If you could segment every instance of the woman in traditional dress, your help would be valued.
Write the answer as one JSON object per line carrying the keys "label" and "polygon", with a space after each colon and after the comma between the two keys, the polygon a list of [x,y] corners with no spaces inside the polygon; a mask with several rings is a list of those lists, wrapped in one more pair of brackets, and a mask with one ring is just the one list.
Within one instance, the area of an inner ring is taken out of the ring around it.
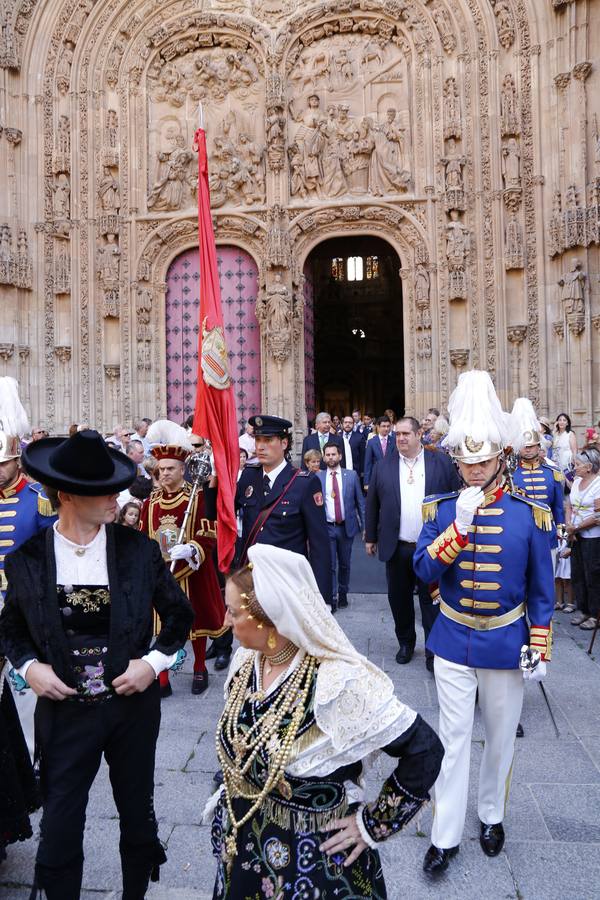
{"label": "woman in traditional dress", "polygon": [[29,754],[9,685],[7,682],[9,663],[0,655],[0,865],[6,856],[6,845],[25,840],[33,836],[28,814],[40,807],[40,798]]}
{"label": "woman in traditional dress", "polygon": [[[326,606],[307,560],[303,556],[269,545],[256,545],[248,550],[250,564],[229,578],[226,589],[227,621],[241,645],[233,659],[226,685],[226,704],[217,729],[217,750],[225,782],[206,807],[205,820],[213,814],[212,845],[218,864],[214,900],[269,897],[278,900],[292,897],[387,898],[377,845],[400,830],[427,801],[444,753],[438,737],[417,713],[397,700],[390,678],[354,649]],[[374,803],[365,803],[362,778],[364,758],[380,749],[398,762]]]}

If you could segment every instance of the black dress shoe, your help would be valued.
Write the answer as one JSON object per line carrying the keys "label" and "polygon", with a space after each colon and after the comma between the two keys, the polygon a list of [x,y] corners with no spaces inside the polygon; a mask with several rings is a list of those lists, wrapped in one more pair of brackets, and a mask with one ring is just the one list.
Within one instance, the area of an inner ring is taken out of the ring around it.
{"label": "black dress shoe", "polygon": [[413,647],[401,645],[396,655],[396,662],[399,664],[405,664],[409,663],[412,658],[414,651]]}
{"label": "black dress shoe", "polygon": [[519,721],[516,731],[516,738],[520,738],[524,737],[524,730],[522,725]]}
{"label": "black dress shoe", "polygon": [[424,858],[423,865],[423,871],[428,874],[433,876],[438,875],[445,871],[448,867],[450,859],[458,853],[459,849],[458,845],[452,848],[444,849],[438,848],[431,844]]}
{"label": "black dress shoe", "polygon": [[205,657],[207,660],[216,658],[218,654],[216,643],[213,640],[210,647],[207,651]]}
{"label": "black dress shoe", "polygon": [[346,608],[348,607],[348,604],[347,595],[339,592],[338,597],[338,603],[337,605],[339,609]]}
{"label": "black dress shoe", "polygon": [[162,700],[171,696],[173,692],[170,682],[166,682],[168,684],[160,686],[160,696]]}
{"label": "black dress shoe", "polygon": [[228,668],[231,654],[229,653],[219,653],[216,657],[214,666],[215,670],[223,670]]}
{"label": "black dress shoe", "polygon": [[491,825],[481,823],[480,838],[480,844],[485,854],[489,857],[494,857],[498,855],[504,846],[505,839],[505,835],[502,823],[493,824]]}
{"label": "black dress shoe", "polygon": [[426,663],[425,661],[427,671],[428,671],[433,674],[434,672],[434,657],[432,656],[427,656],[426,659]]}
{"label": "black dress shoe", "polygon": [[205,669],[203,672],[194,672],[191,690],[191,693],[197,695],[202,694],[208,687],[208,673]]}
{"label": "black dress shoe", "polygon": [[337,606],[336,605],[327,603],[327,607],[328,606],[331,613],[334,614],[335,614],[337,610]]}

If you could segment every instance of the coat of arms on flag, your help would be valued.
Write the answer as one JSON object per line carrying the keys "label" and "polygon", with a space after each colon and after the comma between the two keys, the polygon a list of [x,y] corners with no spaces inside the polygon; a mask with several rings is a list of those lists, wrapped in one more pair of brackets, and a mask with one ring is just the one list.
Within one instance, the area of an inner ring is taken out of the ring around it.
{"label": "coat of arms on flag", "polygon": [[204,380],[208,385],[220,390],[224,390],[230,386],[231,380],[229,373],[227,351],[222,327],[216,326],[207,331],[206,326],[206,318],[203,322],[201,361],[201,366]]}

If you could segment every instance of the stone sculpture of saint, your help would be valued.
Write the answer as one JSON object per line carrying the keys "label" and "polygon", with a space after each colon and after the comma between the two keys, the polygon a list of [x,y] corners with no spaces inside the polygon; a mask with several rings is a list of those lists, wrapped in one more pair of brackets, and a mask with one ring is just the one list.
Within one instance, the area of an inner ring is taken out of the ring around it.
{"label": "stone sculpture of saint", "polygon": [[502,151],[502,171],[505,189],[520,189],[520,156],[518,144],[516,138],[510,138]]}
{"label": "stone sculpture of saint", "polygon": [[266,289],[265,310],[265,316],[268,332],[272,334],[281,334],[289,331],[291,324],[291,314],[289,292],[287,288],[282,281],[281,276],[278,272],[275,277],[275,281]]}
{"label": "stone sculpture of saint", "polygon": [[585,284],[586,276],[582,269],[582,262],[578,259],[573,260],[573,268],[560,279],[558,283],[561,288],[561,298],[567,315],[583,315],[585,311]]}
{"label": "stone sculpture of saint", "polygon": [[114,213],[118,211],[120,207],[120,202],[119,183],[112,173],[110,167],[105,166],[103,172],[103,176],[98,185],[98,193],[102,209],[107,213]]}

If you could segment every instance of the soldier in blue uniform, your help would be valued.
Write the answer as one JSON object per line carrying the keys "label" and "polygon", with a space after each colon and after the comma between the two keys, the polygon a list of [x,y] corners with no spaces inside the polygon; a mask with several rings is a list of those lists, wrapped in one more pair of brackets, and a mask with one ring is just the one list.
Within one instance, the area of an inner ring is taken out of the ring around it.
{"label": "soldier in blue uniform", "polygon": [[242,526],[240,564],[245,562],[248,548],[256,543],[267,543],[307,556],[321,592],[327,604],[332,604],[331,563],[327,527],[321,483],[316,475],[295,468],[287,459],[290,450],[292,422],[282,418],[263,415],[250,417],[249,423],[253,425],[259,466],[244,469],[238,482],[236,497],[236,510],[240,510]]}
{"label": "soldier in blue uniform", "polygon": [[522,491],[530,498],[548,505],[552,512],[552,529],[548,534],[551,548],[554,552],[558,547],[557,526],[565,523],[564,502],[564,476],[560,470],[540,459],[542,443],[541,429],[531,402],[528,398],[518,398],[515,402],[511,415],[513,422],[513,432],[512,443],[513,451],[518,453],[519,459],[517,467],[512,476],[514,486]]}
{"label": "soldier in blue uniform", "polygon": [[[459,848],[467,805],[472,726],[477,691],[485,730],[485,746],[480,770],[478,804],[481,848],[489,856],[497,856],[504,843],[503,821],[514,750],[515,733],[522,707],[524,679],[540,680],[544,675],[551,648],[551,625],[554,603],[554,585],[548,534],[552,527],[550,507],[511,490],[504,477],[504,448],[509,445],[511,432],[487,372],[464,372],[450,401],[450,430],[445,440],[467,486],[459,493],[424,498],[424,525],[413,557],[417,577],[437,588],[441,608],[426,645],[435,654],[434,669],[440,709],[439,735],[446,752],[434,792],[435,807],[431,844],[422,867],[431,876],[443,872]],[[521,656],[524,644],[530,660]]]}

